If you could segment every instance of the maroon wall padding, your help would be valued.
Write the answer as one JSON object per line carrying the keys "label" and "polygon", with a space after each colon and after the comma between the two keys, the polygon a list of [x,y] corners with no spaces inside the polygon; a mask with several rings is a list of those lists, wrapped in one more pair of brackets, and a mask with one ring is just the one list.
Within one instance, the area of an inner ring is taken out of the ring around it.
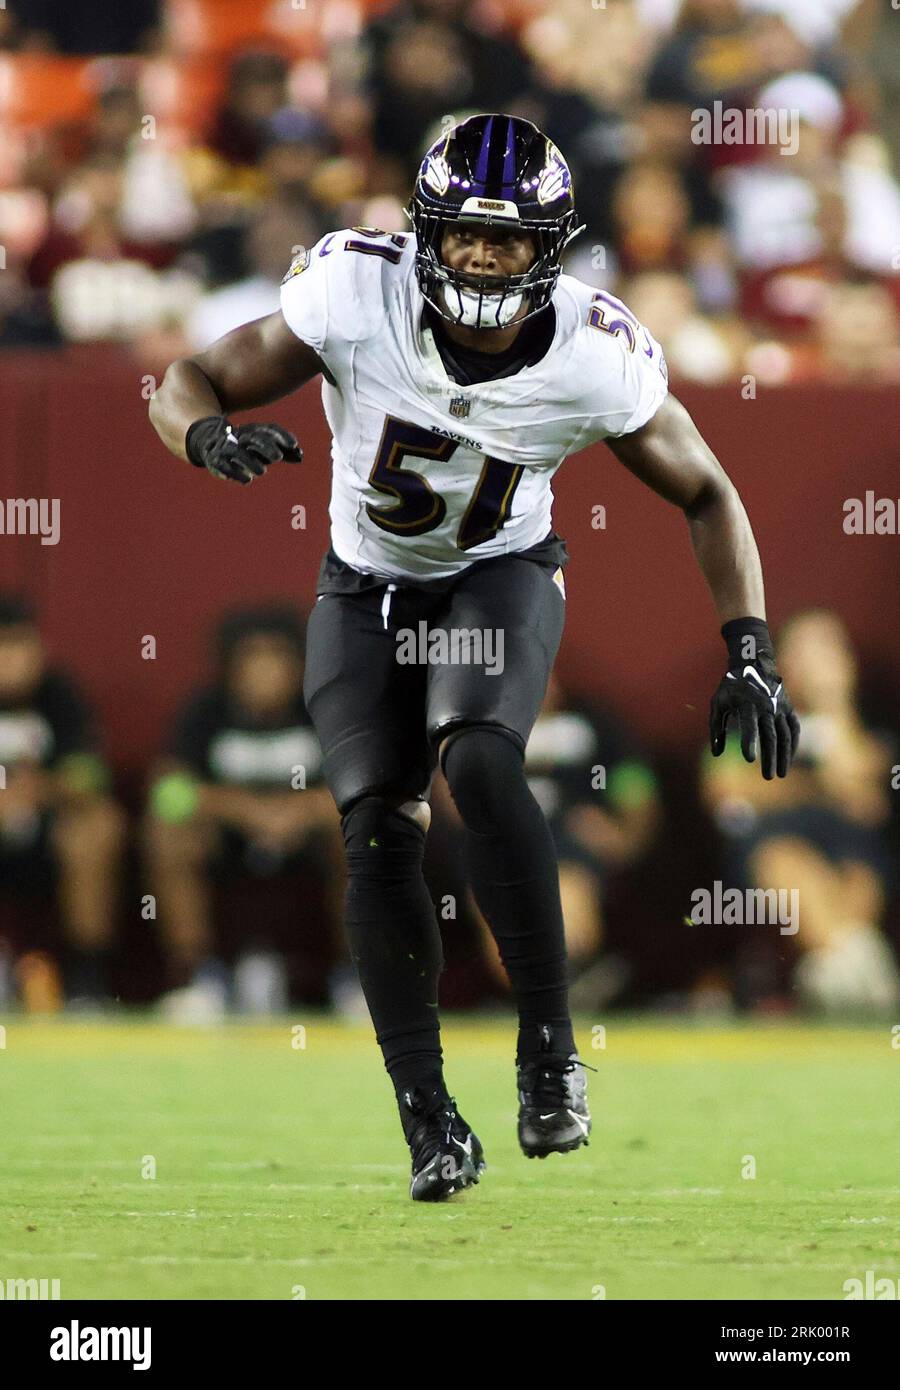
{"label": "maroon wall padding", "polygon": [[[307,452],[302,466],[277,466],[250,489],[219,483],[166,453],[147,421],[148,367],[113,349],[79,349],[57,354],[0,354],[0,496],[60,498],[61,541],[44,547],[37,537],[0,536],[0,587],[22,587],[37,600],[53,656],[76,673],[99,709],[121,789],[136,811],[145,774],[174,709],[204,671],[208,632],[224,608],[236,602],[288,597],[308,608],[321,555],[327,546],[330,446],[316,385],[257,415],[294,428]],[[691,890],[721,873],[720,845],[697,801],[696,777],[709,697],[722,672],[724,651],[710,598],[692,557],[684,520],[631,477],[601,445],[568,462],[557,476],[555,525],[569,542],[568,621],[558,669],[575,689],[617,706],[646,744],[662,779],[667,821],[647,860],[613,883],[606,910],[607,942],[626,953],[636,970],[628,990],[631,1001],[680,995],[701,972],[729,961],[737,946],[732,928],[687,932]],[[807,605],[832,606],[846,618],[863,658],[863,689],[876,722],[896,728],[900,696],[900,536],[846,536],[843,503],[868,491],[900,499],[900,406],[892,389],[797,388],[762,391],[747,401],[736,387],[681,392],[701,430],[738,485],[750,512],[764,561],[772,623]],[[150,998],[162,981],[143,922],[129,908],[124,919],[121,990],[126,998]],[[468,946],[452,932],[443,996],[450,1004],[480,999],[485,983]],[[900,944],[900,894],[894,891],[887,923]],[[156,660],[141,659],[143,637],[156,637]],[[292,527],[292,508],[306,507],[306,530]],[[605,530],[591,526],[597,506],[605,507]]]}
{"label": "maroon wall padding", "polygon": [[[158,746],[167,717],[203,669],[207,633],[224,607],[236,602],[288,596],[309,607],[320,557],[327,545],[330,442],[316,384],[256,416],[277,419],[297,432],[306,450],[302,466],[277,466],[249,489],[223,484],[168,455],[147,422],[145,368],[114,349],[68,349],[64,354],[0,354],[0,501],[12,496],[60,498],[60,545],[43,547],[37,537],[0,536],[0,586],[22,586],[37,599],[53,656],[76,672],[99,706],[116,764],[127,774],[139,772]],[[865,660],[886,688],[900,689],[900,536],[847,536],[842,529],[844,501],[867,491],[900,499],[900,405],[893,389],[761,388],[757,400],[745,400],[737,387],[683,390],[682,397],[745,498],[763,555],[772,623],[809,604],[833,606],[847,619]],[[568,461],[557,475],[555,525],[569,542],[568,617],[559,670],[581,692],[602,694],[626,713],[639,735],[665,754],[692,758],[704,737],[705,709],[724,655],[716,618],[679,512],[644,489],[601,444]],[[148,634],[157,640],[156,660],[141,659],[141,641]],[[292,507],[306,507],[306,529],[294,529]],[[597,505],[606,507],[606,529],[591,526]]]}

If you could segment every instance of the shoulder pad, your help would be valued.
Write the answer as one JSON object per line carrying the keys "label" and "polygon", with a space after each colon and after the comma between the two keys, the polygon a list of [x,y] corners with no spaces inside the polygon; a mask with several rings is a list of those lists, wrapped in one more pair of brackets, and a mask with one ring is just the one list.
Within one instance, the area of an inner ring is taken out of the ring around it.
{"label": "shoulder pad", "polygon": [[286,322],[298,336],[318,350],[343,342],[361,341],[373,334],[383,321],[392,286],[413,245],[413,238],[406,234],[391,234],[374,228],[352,227],[328,233],[311,248],[300,248],[290,264],[281,286],[281,306]]}

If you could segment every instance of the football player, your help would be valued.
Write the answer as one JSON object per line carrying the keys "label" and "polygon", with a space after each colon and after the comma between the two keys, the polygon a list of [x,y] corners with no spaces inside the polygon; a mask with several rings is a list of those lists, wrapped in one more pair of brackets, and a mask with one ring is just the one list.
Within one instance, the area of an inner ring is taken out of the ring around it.
{"label": "football player", "polygon": [[[571,171],[552,141],[524,118],[476,115],[443,134],[422,160],[408,208],[412,235],[358,227],[331,232],[293,261],[282,285],[281,311],[232,332],[200,355],[172,364],[151,403],[151,419],[169,450],[217,478],[247,485],[275,462],[300,460],[298,441],[279,425],[234,423],[235,412],[273,402],[321,372],[324,410],[333,435],[331,545],[323,560],[307,637],[305,698],[323,748],[325,777],[341,815],[347,866],[346,929],[412,1153],[412,1198],[436,1200],[479,1180],[483,1150],[444,1084],[438,1014],[441,938],[422,870],[430,780],[439,761],[466,830],[467,865],[474,896],[497,941],[518,1010],[519,1143],[527,1157],[567,1152],[587,1143],[591,1122],[567,1004],[564,934],[553,840],[524,775],[523,754],[558,648],[564,622],[566,548],[551,526],[552,477],[566,457],[602,439],[629,470],[682,511],[719,615],[729,663],[711,706],[712,751],[721,753],[729,720],[738,721],[746,760],[760,754],[764,778],[787,774],[799,726],[775,668],[757,547],[738,493],[679,403],[669,393],[661,347],[620,301],[560,272],[562,252],[577,230]],[[424,632],[472,643],[460,660],[399,660],[409,633]],[[503,665],[468,661],[478,636],[502,638]]]}

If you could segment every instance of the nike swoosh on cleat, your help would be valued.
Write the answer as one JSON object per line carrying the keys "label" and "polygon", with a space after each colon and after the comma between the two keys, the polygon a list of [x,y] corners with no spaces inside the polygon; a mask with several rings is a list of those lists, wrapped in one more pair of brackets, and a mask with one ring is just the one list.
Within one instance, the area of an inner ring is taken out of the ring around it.
{"label": "nike swoosh on cleat", "polygon": [[569,1109],[568,1113],[573,1120],[578,1124],[585,1136],[589,1133],[589,1126],[588,1122],[574,1112]]}

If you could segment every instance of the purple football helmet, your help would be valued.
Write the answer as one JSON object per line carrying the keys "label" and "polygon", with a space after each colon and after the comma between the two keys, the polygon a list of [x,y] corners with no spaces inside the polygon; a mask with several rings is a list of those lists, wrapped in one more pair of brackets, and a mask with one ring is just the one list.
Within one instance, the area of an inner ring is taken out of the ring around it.
{"label": "purple football helmet", "polygon": [[[424,299],[448,321],[481,328],[502,328],[517,314],[519,323],[542,309],[549,301],[561,269],[560,260],[564,248],[577,233],[572,177],[567,163],[553,142],[528,120],[503,114],[476,115],[453,127],[430,147],[421,164],[407,211],[417,237],[416,276]],[[481,276],[453,270],[443,263],[440,247],[447,224],[468,222],[520,229],[531,235],[537,248],[533,263],[525,273],[505,277]],[[518,312],[525,302],[525,314]]]}

